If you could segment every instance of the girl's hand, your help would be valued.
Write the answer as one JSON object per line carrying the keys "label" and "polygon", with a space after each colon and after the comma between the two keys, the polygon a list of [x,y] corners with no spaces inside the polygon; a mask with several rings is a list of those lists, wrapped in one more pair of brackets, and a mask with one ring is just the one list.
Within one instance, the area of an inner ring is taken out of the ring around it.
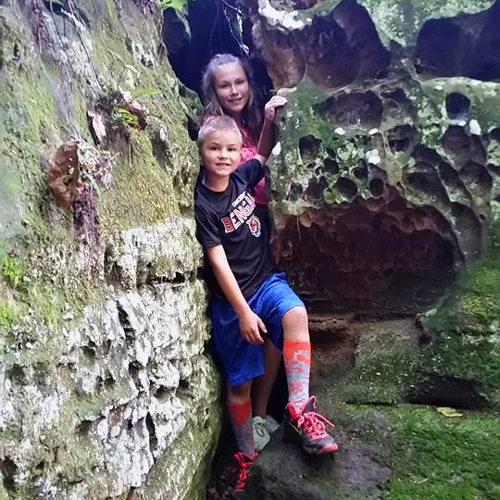
{"label": "girl's hand", "polygon": [[285,106],[288,102],[286,98],[281,96],[275,95],[266,103],[264,110],[265,120],[268,122],[273,122],[276,114],[276,109]]}
{"label": "girl's hand", "polygon": [[263,344],[264,342],[260,332],[267,333],[265,325],[259,316],[249,309],[249,310],[240,316],[239,317],[239,324],[240,332],[242,336],[245,340],[251,344]]}

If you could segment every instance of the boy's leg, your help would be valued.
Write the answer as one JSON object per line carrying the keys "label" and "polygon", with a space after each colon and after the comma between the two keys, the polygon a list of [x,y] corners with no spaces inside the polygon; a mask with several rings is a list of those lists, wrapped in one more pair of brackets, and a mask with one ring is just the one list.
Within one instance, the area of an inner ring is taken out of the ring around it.
{"label": "boy's leg", "polygon": [[308,318],[307,313],[304,307],[294,307],[285,313],[282,318],[283,334],[284,339],[283,346],[283,352],[285,368],[289,393],[289,402],[293,403],[295,408],[301,412],[309,398],[309,387],[310,367],[311,351],[308,327]]}
{"label": "boy's leg", "polygon": [[234,387],[228,386],[228,398],[227,405],[230,421],[236,440],[239,451],[240,451],[252,458],[254,454],[254,445],[252,423],[252,412],[250,396],[252,382],[251,380]]}
{"label": "boy's leg", "polygon": [[268,402],[278,373],[282,355],[275,347],[269,339],[266,339],[263,350],[264,352],[264,361],[265,371],[263,376],[254,379],[252,387],[252,401],[253,415],[266,418]]}
{"label": "boy's leg", "polygon": [[331,423],[316,411],[315,397],[309,397],[309,384],[311,351],[308,327],[308,316],[304,307],[294,307],[284,314],[282,320],[284,340],[283,352],[289,392],[289,402],[286,407],[285,418],[285,437],[300,441],[305,451],[316,455],[334,452],[339,448],[332,437],[326,432],[325,423],[333,427]]}

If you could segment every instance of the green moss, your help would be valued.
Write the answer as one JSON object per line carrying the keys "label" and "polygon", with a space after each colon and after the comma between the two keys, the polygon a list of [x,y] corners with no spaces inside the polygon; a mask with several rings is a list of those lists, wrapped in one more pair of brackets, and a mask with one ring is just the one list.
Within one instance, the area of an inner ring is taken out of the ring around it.
{"label": "green moss", "polygon": [[[0,329],[6,329],[10,327],[13,323],[16,317],[11,305],[1,300],[0,301]],[[1,343],[0,348],[1,350]]]}
{"label": "green moss", "polygon": [[26,271],[26,266],[20,262],[8,255],[6,255],[2,258],[0,255],[0,276],[14,289],[18,288],[24,275]]}
{"label": "green moss", "polygon": [[314,380],[313,389],[321,400],[326,399],[338,402],[355,404],[376,403],[395,404],[401,400],[402,394],[415,378],[419,361],[419,353],[414,340],[410,333],[411,325],[407,320],[385,321],[364,326],[356,351],[356,364],[347,374],[343,369],[338,373],[330,371],[326,379]]}
{"label": "green moss", "polygon": [[406,500],[412,498],[425,498],[431,500],[466,500],[499,498],[500,492],[500,419],[494,415],[469,413],[460,418],[446,418],[430,408],[401,407],[383,410],[397,436],[396,442],[393,446],[393,457],[392,462],[393,476],[385,498],[392,500]]}
{"label": "green moss", "polygon": [[110,190],[102,194],[98,201],[98,210],[101,215],[101,227],[106,232],[118,229],[130,228],[135,225],[153,224],[164,219],[173,214],[178,213],[178,209],[171,177],[166,171],[161,168],[153,155],[150,140],[146,133],[139,131],[131,131],[133,142],[129,159],[121,158],[113,172],[112,184]]}
{"label": "green moss", "polygon": [[461,279],[448,293],[444,301],[435,312],[424,320],[429,328],[440,331],[453,331],[457,330],[469,334],[489,336],[497,332],[500,324],[500,303],[498,299],[500,295],[500,221],[496,221],[490,229],[490,242],[481,261],[469,267]]}

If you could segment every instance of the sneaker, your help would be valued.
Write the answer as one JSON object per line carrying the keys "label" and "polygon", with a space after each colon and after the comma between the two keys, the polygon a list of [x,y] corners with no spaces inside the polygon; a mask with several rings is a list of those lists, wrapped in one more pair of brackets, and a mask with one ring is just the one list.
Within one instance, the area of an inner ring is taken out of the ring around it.
{"label": "sneaker", "polygon": [[304,450],[310,454],[319,455],[329,453],[336,451],[338,447],[333,438],[326,431],[325,424],[334,427],[334,425],[319,413],[315,412],[316,404],[315,396],[311,396],[301,413],[296,409],[293,403],[288,403],[285,412],[284,435],[285,439],[301,442]]}
{"label": "sneaker", "polygon": [[270,439],[270,433],[266,424],[266,419],[256,415],[253,419],[252,423],[255,451],[260,452],[266,446]]}
{"label": "sneaker", "polygon": [[269,434],[272,434],[279,429],[280,425],[271,415],[267,415],[265,420],[265,424]]}
{"label": "sneaker", "polygon": [[252,457],[242,452],[238,452],[234,454],[234,458],[236,462],[236,467],[234,470],[237,474],[236,484],[233,490],[233,498],[237,498],[238,494],[243,492],[245,487],[248,476],[249,470],[252,465],[254,460],[258,457],[258,453],[255,452]]}

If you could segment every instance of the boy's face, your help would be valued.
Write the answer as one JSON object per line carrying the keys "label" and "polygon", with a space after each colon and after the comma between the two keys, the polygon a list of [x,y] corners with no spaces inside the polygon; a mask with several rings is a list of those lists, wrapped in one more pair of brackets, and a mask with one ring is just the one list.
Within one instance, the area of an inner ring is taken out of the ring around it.
{"label": "boy's face", "polygon": [[240,151],[242,144],[241,137],[234,131],[229,130],[227,131],[212,131],[207,134],[203,141],[200,151],[202,163],[208,174],[217,177],[226,177],[236,170],[241,160]]}

